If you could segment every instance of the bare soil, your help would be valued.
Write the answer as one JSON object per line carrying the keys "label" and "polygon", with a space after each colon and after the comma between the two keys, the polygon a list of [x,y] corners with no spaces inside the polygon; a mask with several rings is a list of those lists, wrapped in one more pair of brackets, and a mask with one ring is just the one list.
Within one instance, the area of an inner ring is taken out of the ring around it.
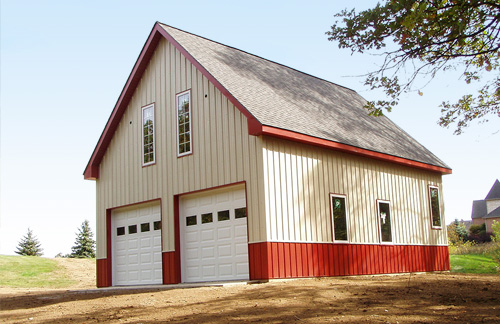
{"label": "bare soil", "polygon": [[374,276],[289,280],[257,284],[185,288],[167,286],[136,289],[94,289],[95,265],[62,261],[70,274],[78,277],[76,286],[69,290],[27,289],[0,288],[0,323],[96,323],[100,322],[119,323],[221,323],[244,322],[281,323],[494,323],[500,323],[500,275],[463,275],[447,273],[420,274],[389,276]]}

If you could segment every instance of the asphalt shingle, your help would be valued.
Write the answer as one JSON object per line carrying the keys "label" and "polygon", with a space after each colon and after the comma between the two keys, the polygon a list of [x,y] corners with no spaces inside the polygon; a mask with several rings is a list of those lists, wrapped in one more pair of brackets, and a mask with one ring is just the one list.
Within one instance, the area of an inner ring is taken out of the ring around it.
{"label": "asphalt shingle", "polygon": [[160,25],[216,79],[263,125],[284,129],[311,136],[432,165],[449,168],[446,164],[386,117],[371,117],[363,107],[365,100],[358,94],[352,90],[248,53],[163,24]]}

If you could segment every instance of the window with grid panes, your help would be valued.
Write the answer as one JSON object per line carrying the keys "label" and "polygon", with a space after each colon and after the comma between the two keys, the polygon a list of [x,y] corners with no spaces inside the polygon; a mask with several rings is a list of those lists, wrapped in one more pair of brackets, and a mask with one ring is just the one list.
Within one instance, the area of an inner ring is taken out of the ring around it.
{"label": "window with grid panes", "polygon": [[191,112],[190,93],[189,89],[188,91],[178,94],[176,98],[177,104],[177,132],[178,156],[181,156],[189,154],[192,152],[191,131]]}
{"label": "window with grid panes", "polygon": [[154,131],[154,104],[152,104],[142,108],[142,129],[143,139],[142,143],[143,151],[143,165],[149,165],[155,163],[155,154]]}

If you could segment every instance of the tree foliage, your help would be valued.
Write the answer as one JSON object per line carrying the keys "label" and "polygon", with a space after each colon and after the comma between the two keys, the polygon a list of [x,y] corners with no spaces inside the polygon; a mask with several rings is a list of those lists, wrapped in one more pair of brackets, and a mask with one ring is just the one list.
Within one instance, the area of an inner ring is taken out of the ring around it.
{"label": "tree foliage", "polygon": [[41,244],[33,233],[33,232],[29,227],[27,233],[21,240],[18,244],[17,248],[18,249],[14,252],[20,255],[27,256],[39,256],[43,255],[43,249],[41,248]]}
{"label": "tree foliage", "polygon": [[85,220],[82,224],[78,231],[74,246],[72,248],[72,252],[68,257],[75,258],[95,258],[95,242],[93,238],[93,234],[90,227],[88,220]]}
{"label": "tree foliage", "polygon": [[402,93],[417,90],[421,96],[421,89],[414,83],[419,77],[429,82],[440,72],[450,69],[460,69],[466,84],[477,83],[480,88],[476,94],[464,94],[456,103],[442,102],[439,124],[444,127],[456,124],[455,134],[459,134],[474,120],[486,121],[489,116],[500,117],[500,52],[500,0],[442,0],[420,1],[390,0],[357,14],[354,10],[344,10],[334,16],[342,18],[341,24],[337,20],[327,33],[330,41],[337,41],[339,48],[347,48],[354,52],[362,53],[373,50],[381,51],[384,59],[380,68],[366,75],[365,85],[373,89],[382,89],[388,98],[381,100],[368,102],[366,106],[372,115],[381,115],[384,110],[390,111],[397,104]]}
{"label": "tree foliage", "polygon": [[447,226],[448,242],[453,245],[463,243],[468,240],[468,234],[464,224],[455,219],[455,221],[451,223],[451,224]]}

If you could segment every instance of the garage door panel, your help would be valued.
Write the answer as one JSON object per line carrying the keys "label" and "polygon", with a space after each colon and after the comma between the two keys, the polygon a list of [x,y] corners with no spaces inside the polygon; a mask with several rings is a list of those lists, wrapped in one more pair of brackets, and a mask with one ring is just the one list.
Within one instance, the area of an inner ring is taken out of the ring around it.
{"label": "garage door panel", "polygon": [[214,247],[202,247],[201,250],[201,256],[204,260],[205,259],[215,258],[215,251]]}
{"label": "garage door panel", "polygon": [[234,229],[235,237],[237,237],[241,238],[245,236],[246,238],[247,232],[247,228],[246,223],[244,224],[239,224],[234,226]]}
{"label": "garage door panel", "polygon": [[206,266],[202,266],[202,269],[203,277],[210,278],[215,278],[215,265],[204,265]]}
{"label": "garage door panel", "polygon": [[[245,207],[246,202],[244,189],[231,189],[233,190],[218,191],[190,197],[182,197],[180,202],[181,246],[181,256],[182,278],[183,282],[193,282],[219,280],[225,280],[248,279],[249,275],[248,264],[248,246],[246,217],[235,219],[235,209]],[[238,270],[235,261],[241,263]]]}
{"label": "garage door panel", "polygon": [[127,247],[129,250],[133,249],[137,249],[138,247],[138,243],[136,238],[131,238],[127,243]]}
{"label": "garage door panel", "polygon": [[219,240],[222,239],[231,239],[232,235],[232,233],[231,228],[227,227],[223,227],[225,228],[218,228],[217,231],[217,237]]}
{"label": "garage door panel", "polygon": [[237,274],[242,276],[248,273],[248,263],[246,262],[238,262],[235,264],[236,272]]}
{"label": "garage door panel", "polygon": [[201,241],[202,243],[208,241],[213,241],[215,238],[214,233],[214,229],[212,228],[210,229],[206,229],[201,231]]}
{"label": "garage door panel", "polygon": [[162,284],[162,279],[161,234],[161,229],[155,229],[155,223],[161,223],[160,204],[157,202],[114,210],[112,211],[112,245],[113,285]]}
{"label": "garage door panel", "polygon": [[221,257],[227,257],[225,256],[231,257],[233,253],[232,252],[232,248],[231,244],[226,244],[222,245],[219,245],[218,248],[218,256]]}
{"label": "garage door panel", "polygon": [[219,264],[218,268],[220,276],[232,276],[233,272],[233,267],[232,263],[227,264],[227,263],[225,264]]}

